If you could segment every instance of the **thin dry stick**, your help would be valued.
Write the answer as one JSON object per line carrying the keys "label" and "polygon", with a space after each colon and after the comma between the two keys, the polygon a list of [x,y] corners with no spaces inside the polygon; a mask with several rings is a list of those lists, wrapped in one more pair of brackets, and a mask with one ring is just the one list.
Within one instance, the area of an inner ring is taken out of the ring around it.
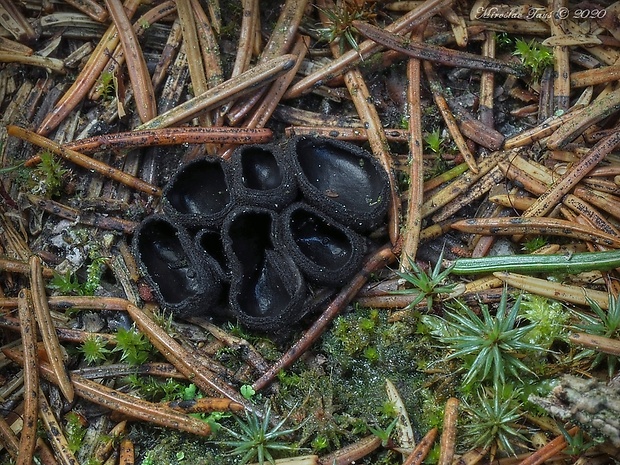
{"label": "thin dry stick", "polygon": [[155,117],[157,112],[153,86],[141,48],[134,30],[120,0],[105,0],[107,6],[114,23],[119,33],[119,37],[124,50],[128,73],[132,86],[137,111],[142,122],[148,121]]}
{"label": "thin dry stick", "polygon": [[563,204],[575,212],[581,215],[588,220],[589,223],[596,228],[610,235],[620,236],[620,231],[613,225],[597,210],[585,201],[573,194],[568,194],[562,199]]}
{"label": "thin dry stick", "polygon": [[452,224],[453,228],[463,232],[487,235],[516,235],[531,234],[559,236],[588,241],[613,248],[620,248],[620,238],[605,233],[595,228],[556,218],[538,217],[504,217],[500,218],[475,218],[457,221]]}
{"label": "thin dry stick", "polygon": [[102,229],[108,229],[121,231],[128,234],[132,234],[138,223],[120,218],[101,214],[94,212],[83,212],[79,209],[69,207],[58,202],[31,194],[25,194],[29,202],[43,210],[51,213],[62,218],[68,219],[73,222],[95,226]]}
{"label": "thin dry stick", "polygon": [[[292,126],[285,128],[285,135],[291,137],[297,135],[305,135],[331,137],[336,139],[352,141],[367,141],[367,131],[363,128],[356,127],[330,126]],[[408,131],[401,129],[385,128],[386,137],[389,141],[398,142],[408,142]]]}
{"label": "thin dry stick", "polygon": [[[357,50],[350,50],[327,65],[301,80],[290,88],[283,98],[295,98],[305,93],[310,92],[313,88],[321,85],[346,71],[382,48],[377,43],[371,40],[366,40],[359,44]],[[440,11],[440,9],[453,3],[454,0],[427,0],[426,2],[401,17],[385,28],[385,30],[394,33],[404,33],[409,31],[412,27],[429,19]]]}
{"label": "thin dry stick", "polygon": [[63,358],[63,353],[55,330],[55,326],[51,316],[47,300],[41,267],[41,262],[38,256],[32,256],[29,261],[30,269],[30,278],[33,303],[39,329],[48,359],[56,374],[61,391],[68,401],[72,402],[74,398],[74,390],[66,370]]}
{"label": "thin dry stick", "polygon": [[87,169],[96,171],[103,175],[135,189],[151,195],[161,196],[161,189],[131,175],[85,155],[70,149],[68,149],[53,141],[33,132],[13,125],[7,127],[8,134],[29,142],[38,146],[44,149],[49,150],[67,160]]}
{"label": "thin dry stick", "polygon": [[[190,79],[196,96],[200,95],[208,90],[207,80],[200,47],[194,16],[192,9],[191,0],[177,0],[177,7],[178,16],[181,23],[183,34],[183,40],[188,60],[188,67],[190,75]],[[206,126],[209,120],[204,114],[200,120],[201,125]]]}
{"label": "thin dry stick", "polygon": [[296,343],[263,375],[251,386],[257,391],[263,389],[272,382],[280,371],[287,368],[306,352],[309,347],[318,339],[330,323],[355,296],[368,279],[372,273],[384,267],[396,259],[389,246],[384,246],[372,255],[366,262],[361,271],[357,273],[347,286],[343,288],[321,315]]}
{"label": "thin dry stick", "polygon": [[574,332],[569,335],[569,341],[574,344],[593,349],[597,351],[616,356],[620,356],[620,341],[606,337],[579,332]]}
{"label": "thin dry stick", "polygon": [[620,79],[620,65],[613,65],[611,66],[602,66],[602,67],[575,72],[570,75],[570,86],[575,88],[591,86],[616,81]]}
{"label": "thin dry stick", "polygon": [[17,461],[19,448],[19,440],[14,432],[3,416],[0,419],[0,440],[3,447],[5,447],[13,460]]}
{"label": "thin dry stick", "polygon": [[63,432],[63,429],[56,419],[52,410],[43,392],[39,388],[39,401],[41,417],[51,445],[59,462],[63,465],[79,465],[79,463],[71,451],[67,440]]}
{"label": "thin dry stick", "polygon": [[534,202],[534,204],[523,213],[523,217],[532,217],[543,216],[549,213],[566,194],[582,179],[604,159],[616,146],[620,141],[620,130],[618,130],[598,142],[580,161],[573,165],[569,171]]}
{"label": "thin dry stick", "polygon": [[608,308],[608,293],[581,287],[550,282],[544,279],[507,272],[495,272],[493,275],[509,285],[522,290],[546,297],[585,306],[589,304],[588,300],[594,300],[603,310]]}
{"label": "thin dry stick", "polygon": [[[114,50],[119,41],[118,33],[115,25],[111,25],[104,34],[98,44],[95,50],[91,55],[87,63],[82,70],[69,89],[58,102],[55,107],[44,119],[37,130],[37,134],[46,135],[58,126],[86,95],[95,82],[108,61],[108,57]],[[126,0],[124,7],[127,17],[132,17],[142,0]]]}
{"label": "thin dry stick", "polygon": [[[202,55],[208,89],[223,82],[224,78],[220,57],[219,44],[215,36],[209,20],[198,0],[191,0],[191,4],[196,24],[196,30]],[[221,121],[217,124],[221,125]]]}
{"label": "thin dry stick", "polygon": [[152,80],[154,89],[158,90],[163,82],[167,77],[168,71],[181,47],[182,33],[180,22],[177,15],[177,17],[172,24],[168,38],[152,76]]}
{"label": "thin dry stick", "polygon": [[252,56],[253,43],[255,36],[256,28],[258,24],[259,6],[259,0],[242,0],[243,11],[236,56],[234,65],[231,73],[231,77],[237,76],[247,70],[250,64]]}
{"label": "thin dry stick", "polygon": [[403,465],[421,465],[427,456],[430,451],[433,444],[438,433],[437,428],[432,428],[420,441],[415,448],[409,455],[403,463]]}
{"label": "thin dry stick", "polygon": [[24,398],[23,424],[19,442],[17,465],[30,465],[33,457],[37,439],[37,430],[39,384],[37,350],[37,334],[36,323],[33,310],[33,305],[30,294],[25,288],[19,292],[18,301],[18,312],[20,323],[20,329],[22,341],[23,358]]}
{"label": "thin dry stick", "polygon": [[196,96],[148,122],[136,128],[137,130],[164,128],[189,119],[204,111],[211,109],[225,102],[251,92],[284,74],[295,65],[295,58],[291,55],[285,55],[262,63],[240,75],[224,82],[200,95]]}
{"label": "thin dry stick", "polygon": [[[518,465],[540,465],[563,450],[568,445],[565,436],[561,435],[552,440],[540,449],[533,453],[527,458],[521,461]],[[575,436],[579,430],[579,427],[574,427],[567,431],[570,436]]]}
{"label": "thin dry stick", "polygon": [[215,390],[229,399],[242,405],[249,410],[255,410],[229,385],[224,383],[211,371],[205,365],[197,356],[183,347],[171,337],[144,312],[133,304],[129,304],[126,309],[136,325],[162,354],[171,363],[182,373],[202,390],[206,392]]}
{"label": "thin dry stick", "polygon": [[[259,0],[242,0],[243,9],[242,20],[239,33],[239,39],[235,61],[230,77],[238,76],[249,68],[254,48],[260,41],[260,34],[258,34],[259,18]],[[220,110],[220,114],[227,114],[235,101],[231,101],[222,106]]]}
{"label": "thin dry stick", "polygon": [[[403,241],[401,256],[407,257],[413,260],[416,256],[420,238],[422,220],[421,211],[423,200],[423,188],[424,184],[423,167],[423,140],[421,123],[422,119],[421,102],[421,73],[420,60],[414,59],[409,59],[407,65],[407,95],[409,130],[409,147],[410,151],[409,170],[409,186],[406,218],[406,222],[403,233]],[[412,33],[412,40],[421,40],[423,36],[423,27],[420,27]],[[410,260],[401,260],[400,264],[401,272],[411,267]]]}
{"label": "thin dry stick", "polygon": [[443,430],[441,435],[440,444],[440,452],[437,464],[440,465],[451,465],[454,456],[456,443],[456,432],[458,413],[459,400],[455,398],[450,398],[446,403],[444,414]]}
{"label": "thin dry stick", "polygon": [[[77,140],[64,144],[63,146],[86,154],[104,150],[129,150],[142,147],[190,144],[216,143],[221,144],[227,143],[250,144],[255,144],[267,142],[273,138],[273,133],[271,129],[261,128],[247,128],[213,127],[208,128],[200,127],[174,127],[166,128],[105,134]],[[34,157],[27,161],[25,165],[30,166],[38,161]]]}
{"label": "thin dry stick", "polygon": [[[25,274],[30,272],[30,268],[28,263],[24,261],[18,260],[14,260],[9,258],[1,257],[0,260],[0,270],[13,273],[20,273]],[[46,267],[42,270],[44,277],[49,278],[53,277],[54,273],[52,269]],[[0,299],[0,303],[1,302],[5,299]],[[4,305],[0,304],[0,307]],[[16,305],[12,306],[15,307]]]}
{"label": "thin dry stick", "polygon": [[388,48],[398,51],[411,57],[455,67],[500,72],[510,75],[523,76],[525,71],[520,66],[497,59],[455,50],[430,44],[410,42],[406,38],[361,21],[352,21],[353,26],[366,37]]}
{"label": "thin dry stick", "polygon": [[171,401],[166,403],[167,406],[175,410],[185,413],[207,413],[217,411],[228,411],[239,412],[245,409],[242,405],[228,399],[207,397],[209,398],[201,398],[188,401],[184,400],[180,401]]}

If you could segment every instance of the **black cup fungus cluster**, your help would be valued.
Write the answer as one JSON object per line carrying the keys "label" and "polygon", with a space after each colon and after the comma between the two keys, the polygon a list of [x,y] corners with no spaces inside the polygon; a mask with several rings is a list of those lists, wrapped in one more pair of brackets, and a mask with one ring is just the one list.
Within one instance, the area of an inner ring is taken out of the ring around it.
{"label": "black cup fungus cluster", "polygon": [[215,158],[202,158],[182,166],[163,190],[163,214],[150,215],[137,227],[133,240],[134,253],[142,273],[159,304],[175,316],[184,317],[196,315],[234,318],[246,327],[262,331],[285,331],[305,315],[310,297],[322,289],[337,289],[360,270],[368,245],[367,235],[384,221],[388,206],[389,186],[387,174],[370,153],[356,145],[328,138],[312,137],[296,137],[280,143],[240,146],[228,161]]}

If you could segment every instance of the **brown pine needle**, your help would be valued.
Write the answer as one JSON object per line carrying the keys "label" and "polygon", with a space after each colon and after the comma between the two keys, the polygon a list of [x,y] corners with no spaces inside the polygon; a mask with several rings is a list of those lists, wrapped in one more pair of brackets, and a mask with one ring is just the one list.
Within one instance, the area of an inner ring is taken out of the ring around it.
{"label": "brown pine needle", "polygon": [[412,452],[403,463],[403,465],[421,465],[430,451],[433,444],[438,433],[437,428],[432,428],[422,439],[415,448]]}
{"label": "brown pine needle", "polygon": [[24,401],[23,424],[19,442],[19,447],[16,464],[21,465],[30,465],[33,457],[37,439],[37,424],[39,405],[39,384],[37,350],[37,332],[32,299],[29,290],[23,289],[19,292],[18,301],[18,311],[22,341],[23,353]]}
{"label": "brown pine needle", "polygon": [[525,234],[559,236],[583,240],[615,248],[620,248],[620,238],[605,233],[597,229],[570,221],[555,218],[539,217],[534,218],[512,217],[502,217],[500,218],[475,218],[456,221],[452,224],[452,228],[463,232],[487,235],[521,235]]}
{"label": "brown pine needle", "polygon": [[153,88],[151,80],[143,54],[134,30],[120,0],[105,0],[107,7],[119,33],[119,37],[124,50],[127,68],[133,91],[136,104],[136,108],[142,122],[148,121],[156,116],[157,112]]}
{"label": "brown pine needle", "polygon": [[147,337],[156,348],[182,373],[202,390],[206,392],[214,390],[235,402],[242,405],[250,410],[255,410],[232,387],[221,380],[211,371],[205,365],[198,357],[183,347],[171,337],[144,312],[133,304],[129,304],[126,309],[136,325]]}
{"label": "brown pine needle", "polygon": [[450,398],[446,403],[444,414],[443,430],[440,441],[440,452],[437,464],[440,465],[451,465],[454,456],[456,444],[456,429],[457,425],[459,400],[455,398]]}
{"label": "brown pine needle", "polygon": [[64,363],[63,350],[60,345],[53,320],[50,313],[41,270],[41,260],[36,256],[32,256],[29,262],[33,304],[39,329],[48,359],[56,374],[59,386],[63,394],[68,401],[72,402],[74,398],[74,390],[70,380]]}
{"label": "brown pine needle", "polygon": [[[56,457],[61,465],[79,465],[79,463],[71,451],[67,440],[63,432],[63,429],[56,419],[52,410],[43,392],[39,391],[39,401],[41,417],[49,440]],[[29,462],[30,464],[31,457],[29,457]]]}

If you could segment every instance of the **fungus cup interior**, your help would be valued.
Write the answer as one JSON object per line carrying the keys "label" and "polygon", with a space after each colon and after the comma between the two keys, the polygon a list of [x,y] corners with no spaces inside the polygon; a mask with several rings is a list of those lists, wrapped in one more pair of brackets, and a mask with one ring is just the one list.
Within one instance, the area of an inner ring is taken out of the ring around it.
{"label": "fungus cup interior", "polygon": [[276,159],[272,152],[258,147],[249,147],[241,153],[242,180],[246,188],[257,190],[268,190],[277,188],[283,183],[283,175]]}
{"label": "fungus cup interior", "polygon": [[166,193],[167,199],[172,207],[182,214],[197,214],[206,215],[215,214],[225,209],[231,200],[225,175],[222,167],[219,163],[201,160],[180,172],[174,181],[174,183]]}

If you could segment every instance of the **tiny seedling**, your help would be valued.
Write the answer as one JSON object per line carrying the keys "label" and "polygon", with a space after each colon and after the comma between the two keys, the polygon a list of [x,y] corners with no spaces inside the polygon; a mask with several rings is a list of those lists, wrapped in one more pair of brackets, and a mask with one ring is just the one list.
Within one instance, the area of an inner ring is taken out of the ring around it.
{"label": "tiny seedling", "polygon": [[230,454],[242,457],[238,464],[242,465],[256,459],[260,465],[264,465],[265,462],[275,465],[273,454],[277,452],[295,452],[298,447],[281,439],[298,430],[303,424],[291,429],[281,429],[288,419],[288,415],[271,428],[271,405],[267,402],[264,416],[261,420],[255,412],[246,412],[246,420],[242,419],[238,416],[234,416],[238,431],[233,430],[224,426],[220,426],[235,440],[218,442],[223,445],[233,447]]}
{"label": "tiny seedling", "polygon": [[504,289],[496,314],[492,315],[487,305],[481,305],[481,317],[459,300],[455,302],[455,310],[447,312],[445,319],[430,315],[423,316],[423,322],[430,327],[433,334],[453,351],[446,359],[449,360],[457,358],[463,360],[468,369],[463,381],[463,389],[470,389],[475,382],[491,379],[495,387],[506,384],[507,374],[520,380],[520,373],[534,373],[521,359],[529,353],[538,355],[546,350],[543,346],[528,342],[528,333],[535,328],[535,323],[519,327],[518,319],[521,297],[516,300],[511,308],[507,308],[507,291]]}
{"label": "tiny seedling", "polygon": [[345,52],[345,40],[351,48],[357,51],[359,50],[358,37],[358,32],[352,24],[354,20],[365,21],[370,21],[376,16],[373,10],[374,6],[374,2],[365,2],[361,5],[354,1],[348,0],[344,0],[343,4],[339,4],[333,9],[324,9],[316,7],[328,18],[330,24],[326,27],[315,28],[320,40],[330,43],[339,39],[339,46],[341,54]]}
{"label": "tiny seedling", "polygon": [[106,360],[112,351],[106,348],[107,343],[106,340],[100,337],[89,335],[84,341],[78,350],[83,354],[85,362],[90,365],[102,362]]}
{"label": "tiny seedling", "polygon": [[413,308],[426,299],[427,307],[430,311],[432,307],[434,297],[439,294],[448,294],[454,291],[456,285],[443,283],[451,272],[451,267],[441,270],[443,259],[443,249],[435,265],[430,274],[423,270],[411,257],[407,257],[410,270],[406,271],[395,271],[398,276],[414,287],[410,288],[392,291],[393,294],[406,295],[413,295],[416,297],[407,305],[407,309]]}
{"label": "tiny seedling", "polygon": [[544,72],[545,68],[553,64],[553,55],[550,49],[533,39],[529,42],[519,39],[517,39],[515,43],[515,50],[512,54],[521,58],[522,63],[529,71],[534,81],[538,81]]}
{"label": "tiny seedling", "polygon": [[518,392],[513,392],[506,398],[502,398],[501,391],[494,392],[490,399],[484,392],[478,391],[477,402],[472,404],[465,401],[465,408],[470,415],[471,420],[465,427],[467,436],[471,441],[474,447],[490,448],[495,443],[501,449],[510,454],[515,455],[513,444],[517,439],[526,442],[525,437],[518,431],[514,424],[521,416],[521,403],[517,401]]}
{"label": "tiny seedling", "polygon": [[436,129],[432,132],[428,133],[424,136],[424,140],[426,147],[436,154],[440,153],[445,141],[441,134],[440,129]]}
{"label": "tiny seedling", "polygon": [[50,151],[44,151],[40,153],[41,162],[30,172],[30,191],[34,194],[44,196],[47,198],[51,198],[60,194],[60,191],[63,184],[63,179],[69,171],[62,164],[60,160],[56,159]]}
{"label": "tiny seedling", "polygon": [[123,328],[119,328],[116,335],[117,344],[114,349],[114,352],[121,352],[121,360],[133,365],[139,365],[144,363],[150,358],[154,351],[154,349],[149,340],[140,332],[133,328],[127,329]]}

